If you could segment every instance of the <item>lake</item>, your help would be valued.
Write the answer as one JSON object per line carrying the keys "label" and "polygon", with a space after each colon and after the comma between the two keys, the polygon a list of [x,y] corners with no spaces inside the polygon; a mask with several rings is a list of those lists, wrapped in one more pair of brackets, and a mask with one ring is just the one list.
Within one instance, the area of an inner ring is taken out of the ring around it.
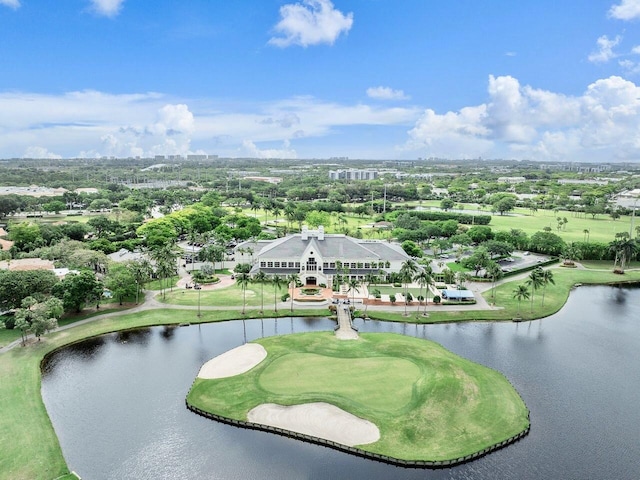
{"label": "lake", "polygon": [[238,321],[187,327],[157,327],[105,335],[62,349],[50,357],[43,370],[42,395],[69,466],[86,480],[129,479],[584,479],[640,479],[640,288],[581,287],[572,292],[566,306],[556,315],[530,323],[461,323],[438,325],[412,325],[356,320],[361,332],[394,332],[434,340],[455,353],[503,372],[522,396],[531,412],[531,432],[523,440],[471,463],[444,470],[407,469],[359,458],[324,447],[257,431],[239,429],[199,417],[185,409],[185,397],[201,365],[214,356],[258,337],[318,330],[332,330],[335,323],[325,318],[291,318]]}

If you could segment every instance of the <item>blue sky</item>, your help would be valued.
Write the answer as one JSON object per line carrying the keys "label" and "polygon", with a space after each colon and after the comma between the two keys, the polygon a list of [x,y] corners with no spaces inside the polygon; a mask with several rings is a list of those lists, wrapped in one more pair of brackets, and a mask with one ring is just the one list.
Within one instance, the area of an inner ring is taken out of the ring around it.
{"label": "blue sky", "polygon": [[85,0],[0,0],[0,157],[143,156],[161,154],[209,153],[232,157],[328,158],[333,156],[376,159],[455,158],[518,158],[548,161],[640,161],[640,0],[487,0],[428,1],[424,0]]}

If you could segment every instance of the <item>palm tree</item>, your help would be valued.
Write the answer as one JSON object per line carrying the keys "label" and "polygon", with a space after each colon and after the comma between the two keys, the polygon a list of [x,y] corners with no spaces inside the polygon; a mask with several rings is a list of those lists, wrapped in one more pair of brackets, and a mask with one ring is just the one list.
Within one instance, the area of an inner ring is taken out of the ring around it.
{"label": "palm tree", "polygon": [[424,311],[426,315],[426,308],[428,301],[429,286],[432,282],[432,278],[430,272],[426,269],[420,271],[414,276],[413,281],[418,283],[420,287],[420,293],[419,297],[422,297],[422,291],[426,286],[426,291],[424,299],[425,301],[425,307]]}
{"label": "palm tree", "polygon": [[267,275],[263,271],[259,271],[258,273],[254,275],[253,280],[261,285],[261,308],[260,313],[262,314],[264,311],[264,283],[265,283],[267,279]]}
{"label": "palm tree", "polygon": [[352,304],[355,304],[355,291],[359,292],[360,283],[354,275],[348,282],[349,289],[352,293]]}
{"label": "palm tree", "polygon": [[499,264],[494,261],[491,261],[486,268],[487,275],[492,279],[492,300],[495,305],[495,288],[497,280],[501,278],[503,274],[502,270]]}
{"label": "palm tree", "polygon": [[529,286],[531,286],[531,296],[530,294],[531,302],[531,313],[533,310],[533,303],[535,290],[539,288],[543,285],[542,275],[543,269],[540,267],[536,267],[530,274],[526,283]]}
{"label": "palm tree", "polygon": [[286,282],[284,278],[278,275],[273,275],[271,279],[271,281],[274,287],[274,312],[278,313],[277,304],[277,294],[285,284]]}
{"label": "palm tree", "polygon": [[219,245],[207,245],[198,252],[198,258],[200,261],[204,261],[212,263],[215,272],[216,268],[215,267],[216,262],[222,261],[225,252],[224,248]]}
{"label": "palm tree", "polygon": [[242,290],[243,294],[243,305],[242,314],[244,315],[246,311],[246,290],[248,286],[250,280],[250,276],[246,273],[241,273],[236,276],[236,280],[237,282],[240,286]]}
{"label": "palm tree", "polygon": [[517,299],[518,301],[518,306],[517,315],[519,318],[520,312],[520,305],[522,300],[525,299],[525,300],[529,298],[530,294],[527,286],[522,284],[515,287],[517,288],[513,290],[513,298]]}
{"label": "palm tree", "polygon": [[[610,243],[610,249],[615,253],[614,270],[623,274],[627,261],[630,261],[637,250],[637,245],[635,241],[628,238],[619,237],[618,239]],[[619,270],[616,270],[619,261],[620,266]]]}
{"label": "palm tree", "polygon": [[192,245],[191,266],[191,272],[193,273],[195,265],[195,261],[196,257],[195,252],[196,243],[197,243],[200,236],[198,232],[194,229],[190,228],[187,234],[187,238],[189,243]]}
{"label": "palm tree", "polygon": [[466,282],[470,280],[471,279],[471,275],[467,272],[460,271],[456,273],[456,279],[459,285],[463,287],[465,287]]}
{"label": "palm tree", "polygon": [[583,230],[585,242],[589,243],[589,237],[590,231],[589,229],[585,229]]}
{"label": "palm tree", "polygon": [[542,306],[544,306],[544,300],[546,287],[549,283],[555,286],[555,282],[553,278],[553,272],[548,269],[543,271],[541,275],[543,291],[542,292]]}
{"label": "palm tree", "polygon": [[291,287],[291,312],[293,312],[293,301],[295,288],[296,286],[299,281],[299,274],[293,273],[295,274],[289,274],[286,278]]}
{"label": "palm tree", "polygon": [[[365,282],[365,286],[367,290],[367,298],[369,294],[369,289],[371,284],[377,284],[379,280],[378,276],[372,273],[368,273],[365,277],[364,282]],[[367,308],[369,303],[365,303],[365,308],[364,312],[366,317]]]}
{"label": "palm tree", "polygon": [[136,260],[132,261],[128,266],[128,268],[131,272],[133,277],[136,284],[136,304],[138,304],[139,299],[139,295],[142,291],[144,287],[144,284],[150,280],[153,270],[153,269],[150,263],[146,258]]}
{"label": "palm tree", "polygon": [[566,265],[572,266],[576,263],[574,262],[582,259],[582,252],[580,248],[573,242],[571,242],[565,247],[561,253],[561,257],[563,260],[563,264]]}
{"label": "palm tree", "polygon": [[272,210],[273,213],[275,218],[275,226],[277,227],[278,220],[278,216],[282,213],[282,211],[278,205],[274,205],[273,209]]}
{"label": "palm tree", "polygon": [[254,213],[254,218],[257,218],[257,213],[259,209],[260,211],[261,206],[260,202],[256,201],[253,201],[251,204],[250,208]]}
{"label": "palm tree", "polygon": [[455,274],[451,269],[447,268],[443,269],[445,270],[442,270],[443,279],[446,284],[450,284],[454,283],[455,279]]}
{"label": "palm tree", "polygon": [[[174,244],[168,243],[157,247],[150,252],[150,257],[156,262],[156,272],[160,278],[161,282],[161,287],[163,298],[165,297],[165,283],[166,279],[170,279],[176,272],[176,263],[179,256]],[[171,290],[173,285],[171,284]]]}
{"label": "palm tree", "polygon": [[399,275],[402,280],[404,284],[405,310],[404,315],[407,316],[407,298],[408,286],[411,281],[418,270],[417,264],[411,260],[406,260],[402,265],[399,272]]}

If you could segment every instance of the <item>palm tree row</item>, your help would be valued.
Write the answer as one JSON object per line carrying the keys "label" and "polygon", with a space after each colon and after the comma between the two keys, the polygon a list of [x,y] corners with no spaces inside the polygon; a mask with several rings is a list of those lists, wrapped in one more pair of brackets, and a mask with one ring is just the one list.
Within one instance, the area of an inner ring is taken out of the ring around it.
{"label": "palm tree row", "polygon": [[272,284],[274,288],[274,312],[279,312],[277,307],[278,301],[277,294],[286,283],[292,288],[291,300],[291,311],[293,311],[293,289],[299,280],[299,276],[296,274],[289,275],[285,277],[277,275],[269,276],[261,271],[252,277],[246,273],[241,273],[236,275],[236,280],[242,291],[243,295],[243,305],[242,314],[245,314],[246,308],[246,290],[250,282],[257,283],[261,285],[261,306],[260,313],[264,313],[264,285],[268,283]]}
{"label": "palm tree row", "polygon": [[544,306],[544,299],[546,288],[548,284],[555,284],[552,271],[548,269],[542,269],[540,266],[531,271],[525,284],[518,285],[513,291],[513,296],[518,302],[517,316],[519,317],[520,313],[520,305],[522,300],[531,299],[531,313],[533,310],[534,295],[536,290],[542,288],[542,306]]}

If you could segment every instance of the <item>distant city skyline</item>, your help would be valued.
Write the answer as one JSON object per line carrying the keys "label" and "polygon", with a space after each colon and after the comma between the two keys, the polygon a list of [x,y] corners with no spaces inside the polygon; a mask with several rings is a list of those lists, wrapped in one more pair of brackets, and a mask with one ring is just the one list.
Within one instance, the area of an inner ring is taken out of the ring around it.
{"label": "distant city skyline", "polygon": [[222,157],[285,158],[320,158],[345,157],[361,159],[476,158],[526,159],[551,162],[631,162],[640,160],[640,0],[491,1],[426,2],[421,0],[248,0],[241,2],[118,0],[67,0],[54,6],[43,0],[0,0],[0,158],[143,157],[208,154]]}

